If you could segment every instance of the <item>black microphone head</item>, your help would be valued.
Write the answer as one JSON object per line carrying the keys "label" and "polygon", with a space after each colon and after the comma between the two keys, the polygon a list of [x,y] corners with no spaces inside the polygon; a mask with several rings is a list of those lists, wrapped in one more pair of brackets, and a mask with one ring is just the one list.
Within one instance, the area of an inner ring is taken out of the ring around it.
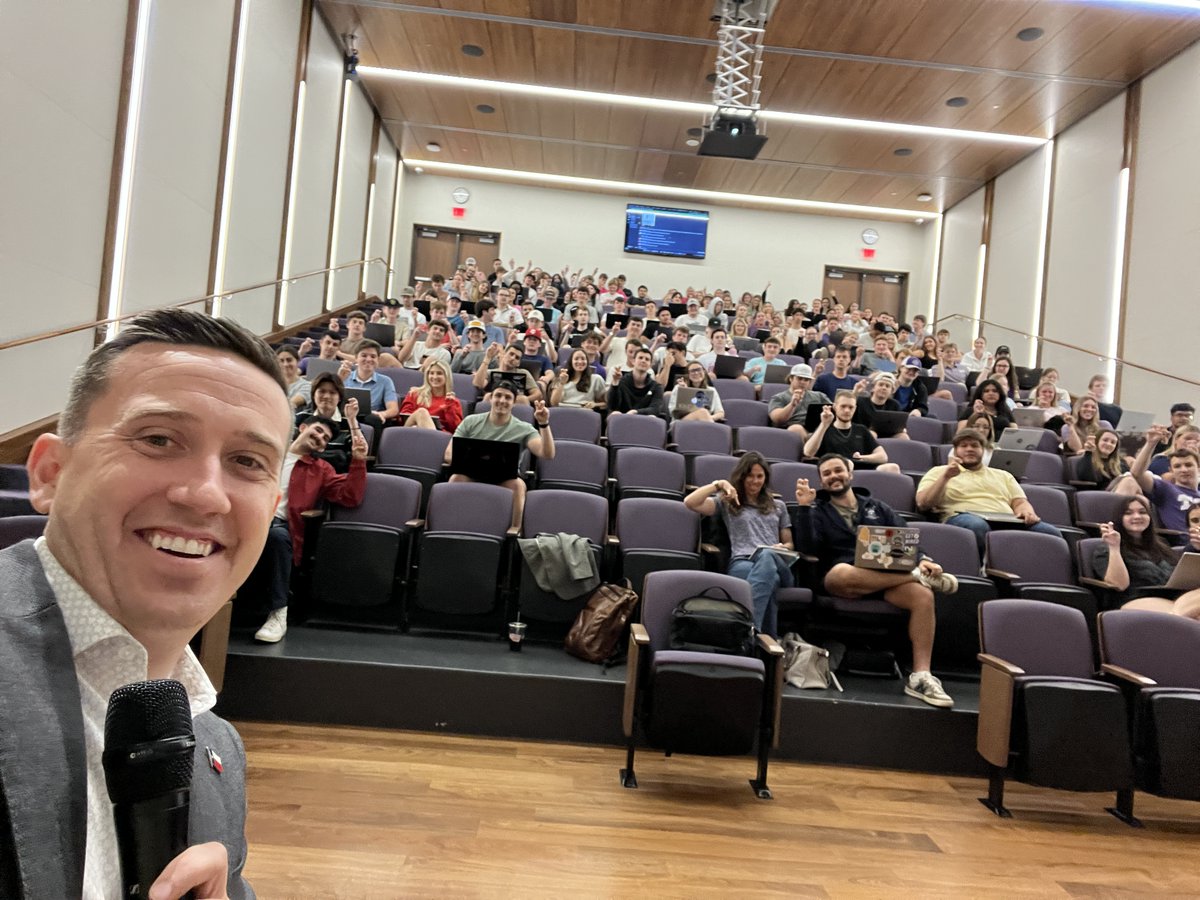
{"label": "black microphone head", "polygon": [[192,780],[195,741],[189,699],[181,682],[165,679],[131,683],[115,690],[109,700],[105,723],[105,747],[102,758],[109,797],[115,803],[134,802],[189,788]]}

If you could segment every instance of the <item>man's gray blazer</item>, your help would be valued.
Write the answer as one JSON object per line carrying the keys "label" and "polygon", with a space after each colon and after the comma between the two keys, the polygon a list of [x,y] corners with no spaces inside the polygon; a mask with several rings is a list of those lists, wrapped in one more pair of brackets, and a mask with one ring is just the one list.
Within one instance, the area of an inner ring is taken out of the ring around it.
{"label": "man's gray blazer", "polygon": [[[73,898],[82,894],[86,837],[87,792],[83,718],[71,647],[64,621],[31,540],[0,551],[0,899]],[[246,856],[244,779],[245,757],[241,741],[233,727],[210,712],[193,719],[197,743],[190,810],[189,845],[218,840],[226,846],[229,858],[228,896],[233,900],[255,896],[241,876]],[[218,774],[208,761],[206,747],[220,755],[224,771]]]}

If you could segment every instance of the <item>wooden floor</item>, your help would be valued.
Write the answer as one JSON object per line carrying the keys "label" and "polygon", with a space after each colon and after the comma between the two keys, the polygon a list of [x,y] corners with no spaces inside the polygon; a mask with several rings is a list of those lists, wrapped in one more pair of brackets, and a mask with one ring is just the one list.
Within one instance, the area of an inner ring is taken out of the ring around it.
{"label": "wooden floor", "polygon": [[1112,798],[1010,786],[1008,802],[1016,818],[999,821],[975,800],[985,790],[981,780],[781,763],[770,768],[775,801],[757,801],[746,783],[753,766],[751,759],[666,758],[646,751],[638,760],[639,791],[621,789],[617,774],[624,754],[615,748],[531,743],[352,728],[238,723],[249,757],[248,877],[261,897],[610,898],[792,897],[897,898],[1200,896],[1200,805],[1137,797],[1145,830],[1130,829],[1102,811]]}

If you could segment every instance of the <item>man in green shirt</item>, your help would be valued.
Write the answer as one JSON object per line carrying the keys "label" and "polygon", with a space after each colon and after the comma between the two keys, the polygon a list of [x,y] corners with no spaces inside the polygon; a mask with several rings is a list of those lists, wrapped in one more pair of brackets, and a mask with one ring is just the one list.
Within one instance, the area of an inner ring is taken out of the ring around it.
{"label": "man in green shirt", "polygon": [[[517,397],[517,387],[512,381],[502,380],[490,394],[491,409],[487,412],[474,414],[465,418],[456,430],[455,437],[512,442],[526,447],[535,457],[551,460],[555,454],[555,446],[549,423],[549,411],[544,401],[537,399],[534,404],[534,426],[512,416],[512,409]],[[498,484],[513,491],[513,527],[519,527],[522,520],[526,488],[518,473],[513,477]],[[446,447],[444,460],[447,465],[451,463],[454,439]],[[472,482],[468,476],[456,473],[449,478],[451,482]]]}

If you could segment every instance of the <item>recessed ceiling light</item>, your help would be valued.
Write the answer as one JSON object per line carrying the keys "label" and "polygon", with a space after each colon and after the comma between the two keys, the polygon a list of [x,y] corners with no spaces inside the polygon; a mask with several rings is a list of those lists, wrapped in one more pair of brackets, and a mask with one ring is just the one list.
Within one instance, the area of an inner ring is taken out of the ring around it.
{"label": "recessed ceiling light", "polygon": [[898,194],[898,192],[891,192],[890,196],[897,196]]}
{"label": "recessed ceiling light", "polygon": [[924,224],[925,220],[924,218],[917,218],[914,223],[919,225]]}
{"label": "recessed ceiling light", "polygon": [[966,97],[960,96],[956,96],[945,101],[946,105],[950,107],[957,108],[965,107],[971,101]]}
{"label": "recessed ceiling light", "polygon": [[430,152],[435,152],[433,153],[441,152],[441,145],[435,142],[430,142],[425,145],[425,149]]}
{"label": "recessed ceiling light", "polygon": [[691,127],[693,128],[688,128],[686,133],[690,137],[700,137],[703,133],[703,129],[699,127]]}
{"label": "recessed ceiling light", "polygon": [[485,114],[491,114],[495,112],[495,107],[489,104],[479,104],[475,107],[478,112]]}
{"label": "recessed ceiling light", "polygon": [[911,148],[903,147],[894,150],[893,152],[895,156],[900,157],[906,157],[912,155],[913,152]]}
{"label": "recessed ceiling light", "polygon": [[933,199],[932,195],[928,193],[922,193],[917,196],[917,200],[920,202],[928,202]]}
{"label": "recessed ceiling light", "polygon": [[1016,36],[1018,40],[1029,42],[1035,41],[1041,38],[1044,34],[1044,29],[1037,27],[1028,27],[1019,31]]}
{"label": "recessed ceiling light", "polygon": [[699,146],[700,142],[698,139],[690,138],[685,141],[686,146],[693,147]]}
{"label": "recessed ceiling light", "polygon": [[992,107],[993,110],[997,110],[1001,108],[1000,104],[994,104]]}
{"label": "recessed ceiling light", "polygon": [[464,44],[461,48],[462,54],[472,57],[482,57],[485,51],[480,46],[472,44]]}
{"label": "recessed ceiling light", "polygon": [[421,174],[424,172],[424,168],[419,166],[415,166],[413,170],[416,174]]}

